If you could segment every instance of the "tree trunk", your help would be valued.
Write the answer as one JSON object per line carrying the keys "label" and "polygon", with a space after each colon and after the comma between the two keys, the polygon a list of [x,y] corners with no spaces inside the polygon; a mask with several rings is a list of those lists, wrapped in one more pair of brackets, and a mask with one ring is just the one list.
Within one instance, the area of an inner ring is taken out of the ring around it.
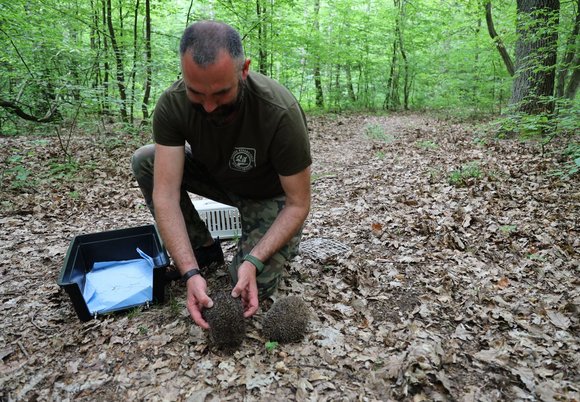
{"label": "tree trunk", "polygon": [[[577,0],[576,14],[575,21],[572,31],[566,45],[566,49],[564,57],[560,64],[556,80],[556,96],[560,98],[564,97],[570,99],[574,99],[580,78],[579,61],[577,52],[578,46],[578,36],[580,29],[580,0]],[[569,75],[569,80],[566,84],[568,77]]]}
{"label": "tree trunk", "polygon": [[148,107],[151,89],[152,65],[151,31],[151,23],[150,0],[145,0],[145,17],[146,27],[145,38],[146,60],[146,71],[144,92],[142,104],[142,108],[143,118],[145,121],[149,118]]}
{"label": "tree trunk", "polygon": [[91,0],[92,20],[90,43],[90,48],[95,54],[95,59],[93,63],[93,78],[91,86],[98,98],[98,103],[101,114],[103,112],[102,97],[99,89],[101,86],[101,73],[99,56],[101,45],[99,22],[100,22],[98,4]]}
{"label": "tree trunk", "polygon": [[558,26],[560,5],[559,0],[517,0],[517,28],[518,38],[516,44],[516,71],[512,89],[512,95],[510,103],[517,111],[531,114],[550,113],[555,109],[553,100],[555,80],[555,72],[557,52]]}
{"label": "tree trunk", "polygon": [[399,50],[401,54],[403,61],[404,74],[403,79],[403,90],[404,106],[404,110],[409,110],[409,90],[410,86],[409,81],[409,65],[406,54],[404,46],[402,25],[405,17],[405,0],[401,0],[399,4],[398,20],[396,28],[398,40],[399,40]]}
{"label": "tree trunk", "polygon": [[258,22],[258,58],[259,72],[267,76],[268,67],[267,69],[268,54],[266,48],[267,44],[266,31],[264,17],[266,13],[266,9],[261,4],[261,0],[256,0],[256,11]]}
{"label": "tree trunk", "polygon": [[317,62],[317,64],[314,68],[314,77],[316,92],[316,106],[321,108],[324,106],[324,102],[323,91],[321,80],[321,71],[320,66]]}
{"label": "tree trunk", "polygon": [[578,56],[577,55],[573,64],[575,68],[570,78],[564,93],[564,97],[571,100],[575,99],[578,88],[580,84],[580,70],[579,65],[580,65]]}
{"label": "tree trunk", "polygon": [[334,78],[334,88],[332,92],[333,92],[333,103],[335,108],[340,108],[341,94],[340,74],[341,70],[341,66],[337,64]]}
{"label": "tree trunk", "polygon": [[494,41],[506,68],[510,76],[514,76],[514,66],[511,58],[505,47],[502,40],[497,33],[494,26],[492,14],[492,7],[491,0],[488,0],[485,5],[486,17],[486,21],[489,34],[493,41]]}
{"label": "tree trunk", "polygon": [[[316,107],[322,108],[324,105],[323,89],[321,81],[321,73],[320,58],[319,54],[315,54],[314,56],[315,62],[314,71],[314,77],[316,92]],[[314,0],[314,28],[316,35],[317,41],[319,36],[320,31],[319,22],[320,0]],[[315,47],[318,49],[318,46]]]}
{"label": "tree trunk", "polygon": [[399,40],[395,39],[392,44],[392,52],[391,63],[388,77],[387,82],[387,91],[383,105],[383,109],[390,110],[394,110],[399,103],[398,98],[398,90],[397,67],[397,63],[398,41]]}
{"label": "tree trunk", "polygon": [[136,0],[134,11],[133,28],[133,54],[132,69],[130,77],[131,88],[130,92],[129,113],[129,120],[132,124],[134,120],[134,108],[136,96],[135,91],[136,81],[137,64],[138,52],[138,18],[139,14],[140,0]]}
{"label": "tree trunk", "polygon": [[114,53],[116,64],[116,73],[117,85],[119,90],[120,104],[120,111],[121,117],[124,122],[128,122],[127,107],[127,102],[125,82],[123,62],[121,51],[117,42],[115,32],[112,21],[112,11],[111,0],[106,0],[107,8],[107,22],[111,44]]}
{"label": "tree trunk", "polygon": [[350,100],[354,103],[357,100],[352,81],[351,68],[350,64],[345,65],[345,70],[347,82],[347,88]]}
{"label": "tree trunk", "polygon": [[[103,35],[103,53],[102,53],[104,60],[104,74],[102,83],[103,87],[102,106],[103,114],[110,114],[110,102],[109,91],[110,83],[109,79],[110,77],[110,65],[108,60],[109,48],[108,40],[106,35]],[[106,28],[108,25],[107,21],[106,0],[102,0],[102,16],[103,26]]]}

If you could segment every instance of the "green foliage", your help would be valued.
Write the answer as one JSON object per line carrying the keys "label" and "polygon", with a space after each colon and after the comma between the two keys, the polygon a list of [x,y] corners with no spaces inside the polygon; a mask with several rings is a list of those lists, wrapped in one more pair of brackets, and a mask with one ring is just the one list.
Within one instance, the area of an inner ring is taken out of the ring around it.
{"label": "green foliage", "polygon": [[528,114],[524,113],[511,113],[496,120],[491,123],[490,130],[498,138],[517,138],[523,141],[536,141],[543,151],[545,146],[555,140],[561,140],[565,145],[559,152],[566,161],[561,168],[553,171],[551,175],[567,178],[577,174],[580,169],[580,144],[578,140],[578,134],[580,130],[580,102],[560,99],[551,99],[555,104],[555,112],[551,113]]}
{"label": "green foliage", "polygon": [[13,190],[19,190],[33,187],[36,182],[36,180],[31,177],[32,172],[27,164],[27,158],[33,157],[35,153],[29,153],[25,156],[17,154],[12,155],[5,160],[6,166],[2,171],[1,178],[2,188],[6,183],[10,183],[8,187]]}
{"label": "green foliage", "polygon": [[390,134],[386,133],[384,127],[378,124],[370,124],[370,123],[365,126],[364,130],[365,134],[368,138],[372,140],[376,140],[384,142],[389,143],[394,141],[394,137]]}
{"label": "green foliage", "polygon": [[[151,96],[147,108],[151,111],[157,98],[180,74],[177,50],[182,29],[193,20],[210,18],[229,22],[241,32],[247,56],[253,60],[251,69],[264,71],[290,89],[307,110],[331,111],[393,109],[443,110],[453,114],[496,114],[504,111],[509,100],[512,81],[485,27],[482,3],[474,0],[461,3],[424,0],[396,2],[350,1],[328,0],[321,3],[317,10],[311,0],[245,1],[204,2],[200,0],[151,3],[154,32],[151,43],[153,58],[150,66],[145,57],[144,7],[141,3],[135,17],[135,1],[121,0],[112,2],[112,22],[123,66],[118,72],[109,31],[103,20],[101,3],[66,0],[11,0],[0,4],[0,100],[16,102],[23,111],[39,118],[54,108],[54,117],[59,124],[79,120],[95,120],[103,116],[118,121],[121,108],[126,106],[130,113],[129,127],[136,126],[140,117],[147,70],[152,70]],[[507,49],[512,52],[517,39],[515,30],[516,4],[512,1],[494,2],[494,23]],[[558,60],[562,60],[575,18],[574,2],[563,2],[560,14]],[[0,108],[0,133],[5,134],[31,133],[30,125],[6,108]],[[316,108],[315,68],[319,70],[324,104],[323,108]],[[528,133],[544,130],[546,122],[541,118],[523,124],[522,129]],[[122,75],[127,98],[123,103],[117,80]],[[556,126],[562,130],[564,125],[573,126],[575,122],[561,120]],[[133,31],[133,20],[137,16],[136,38]],[[405,90],[408,98],[405,106]]]}
{"label": "green foliage", "polygon": [[507,235],[517,231],[517,226],[515,225],[503,225],[499,228],[501,232]]}
{"label": "green foliage", "polygon": [[279,345],[280,344],[276,341],[269,341],[265,343],[265,349],[269,352],[271,352],[275,350]]}
{"label": "green foliage", "polygon": [[533,114],[529,114],[521,112],[511,112],[497,119],[492,124],[496,126],[494,129],[498,138],[515,137],[525,140],[538,140],[544,142],[549,142],[555,137],[572,135],[580,130],[580,119],[577,118],[580,114],[580,102],[561,99],[549,98],[543,102],[555,103],[555,111],[551,112],[547,111],[542,113]]}
{"label": "green foliage", "polygon": [[128,318],[131,319],[135,318],[142,312],[142,308],[138,306],[128,310],[127,315]]}
{"label": "green foliage", "polygon": [[174,295],[172,293],[170,288],[168,288],[169,306],[169,310],[173,316],[178,316],[181,314],[183,307],[181,303],[180,304],[180,299]]}
{"label": "green foliage", "polygon": [[438,144],[430,140],[421,140],[416,142],[416,146],[420,148],[427,149],[436,149],[439,147]]}
{"label": "green foliage", "polygon": [[562,168],[552,171],[551,175],[567,179],[578,174],[580,171],[580,142],[576,141],[569,143],[565,150],[561,153],[567,160],[562,167]]}
{"label": "green foliage", "polygon": [[471,184],[475,180],[480,179],[483,175],[482,170],[477,162],[472,162],[462,166],[458,169],[452,171],[449,175],[448,179],[449,183],[455,186],[465,186]]}
{"label": "green foliage", "polygon": [[58,180],[69,180],[73,179],[80,169],[79,162],[72,160],[66,162],[52,161],[49,165],[50,178]]}

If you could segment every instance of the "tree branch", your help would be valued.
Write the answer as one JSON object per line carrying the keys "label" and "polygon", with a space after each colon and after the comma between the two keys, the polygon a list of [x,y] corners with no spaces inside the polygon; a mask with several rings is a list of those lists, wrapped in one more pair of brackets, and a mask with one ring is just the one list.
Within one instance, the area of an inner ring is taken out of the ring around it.
{"label": "tree branch", "polygon": [[507,70],[510,76],[514,76],[515,71],[513,63],[501,39],[495,30],[492,14],[492,8],[491,1],[487,1],[485,4],[486,20],[488,31],[498,50],[503,60]]}
{"label": "tree branch", "polygon": [[32,78],[34,78],[34,75],[30,69],[28,65],[24,59],[18,48],[10,36],[10,35],[0,28],[0,32],[2,32],[9,40],[11,44],[15,50],[18,56],[24,65],[26,69]]}
{"label": "tree branch", "polygon": [[47,112],[44,117],[40,118],[27,113],[18,105],[16,103],[0,99],[0,106],[8,110],[14,114],[25,120],[40,123],[44,123],[49,122],[54,120],[56,116],[55,112],[57,111],[57,103],[53,104],[51,108]]}

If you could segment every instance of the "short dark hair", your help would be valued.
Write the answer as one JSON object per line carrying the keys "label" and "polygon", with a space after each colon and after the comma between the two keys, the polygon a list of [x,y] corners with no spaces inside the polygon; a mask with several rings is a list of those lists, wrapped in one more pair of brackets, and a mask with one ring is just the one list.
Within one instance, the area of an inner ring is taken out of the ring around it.
{"label": "short dark hair", "polygon": [[244,52],[240,35],[236,30],[229,25],[221,22],[213,21],[199,21],[189,26],[183,33],[180,43],[180,53],[182,57],[188,50],[192,50],[193,61],[199,66],[204,67],[213,64],[216,60],[220,50],[225,50],[235,60],[240,60],[243,64],[244,56]]}

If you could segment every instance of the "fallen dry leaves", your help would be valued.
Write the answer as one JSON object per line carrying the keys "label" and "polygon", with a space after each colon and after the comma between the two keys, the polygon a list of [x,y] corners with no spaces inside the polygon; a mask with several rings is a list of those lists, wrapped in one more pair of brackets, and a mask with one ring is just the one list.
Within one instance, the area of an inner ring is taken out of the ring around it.
{"label": "fallen dry leaves", "polygon": [[[0,230],[1,252],[0,400],[177,400],[190,401],[247,400],[332,400],[491,401],[506,400],[580,401],[579,283],[580,195],[577,177],[564,181],[549,174],[559,163],[549,155],[542,155],[534,144],[511,141],[476,141],[475,127],[416,115],[390,116],[333,116],[310,118],[313,157],[313,208],[305,229],[305,238],[330,238],[349,246],[349,253],[318,261],[301,254],[291,265],[279,293],[302,295],[314,314],[305,340],[268,350],[260,333],[262,312],[249,321],[248,339],[233,355],[223,354],[209,346],[204,332],[193,325],[185,310],[183,288],[176,283],[168,287],[168,302],[146,310],[114,315],[84,323],[78,322],[67,297],[55,284],[69,241],[74,235],[148,224],[151,220],[129,171],[130,154],[147,136],[80,135],[73,138],[71,150],[84,168],[58,180],[48,180],[46,173],[60,155],[56,138],[0,138],[3,172]],[[480,174],[451,185],[449,176],[476,161]],[[14,188],[18,165],[30,171],[28,182]],[[230,259],[234,245],[226,244]],[[222,274],[214,282],[227,280]]]}

